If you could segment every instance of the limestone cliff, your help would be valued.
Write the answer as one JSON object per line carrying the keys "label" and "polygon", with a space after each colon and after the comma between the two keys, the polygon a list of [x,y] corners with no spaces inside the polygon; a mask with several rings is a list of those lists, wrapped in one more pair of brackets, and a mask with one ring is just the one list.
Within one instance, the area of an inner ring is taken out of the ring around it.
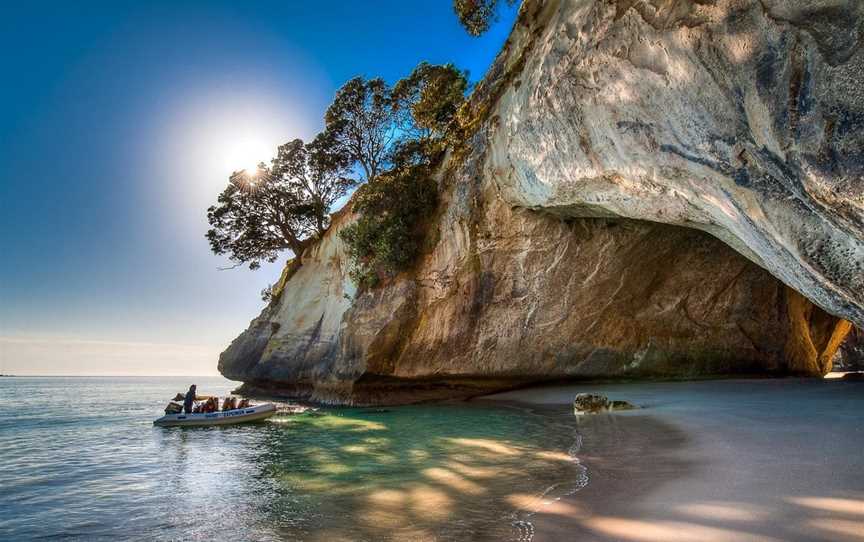
{"label": "limestone cliff", "polygon": [[864,54],[859,46],[863,3],[839,0],[800,3],[780,0],[528,1],[504,50],[471,100],[478,124],[467,158],[448,161],[440,170],[441,205],[427,236],[428,249],[412,270],[373,290],[358,293],[347,277],[347,258],[337,232],[353,219],[349,210],[338,215],[323,240],[304,254],[302,267],[286,269],[284,289],[220,358],[220,372],[253,388],[341,403],[385,403],[471,393],[560,377],[688,376],[745,373],[824,373],[850,325],[840,317],[864,324],[864,180]]}

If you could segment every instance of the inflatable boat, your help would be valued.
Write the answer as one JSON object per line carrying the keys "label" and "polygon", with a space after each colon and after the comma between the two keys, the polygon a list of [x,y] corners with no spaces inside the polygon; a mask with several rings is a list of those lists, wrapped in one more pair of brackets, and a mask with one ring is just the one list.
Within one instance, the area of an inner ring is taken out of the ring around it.
{"label": "inflatable boat", "polygon": [[203,426],[235,424],[260,421],[267,419],[276,413],[276,406],[269,403],[242,408],[206,413],[186,413],[168,414],[154,421],[154,425],[163,426]]}

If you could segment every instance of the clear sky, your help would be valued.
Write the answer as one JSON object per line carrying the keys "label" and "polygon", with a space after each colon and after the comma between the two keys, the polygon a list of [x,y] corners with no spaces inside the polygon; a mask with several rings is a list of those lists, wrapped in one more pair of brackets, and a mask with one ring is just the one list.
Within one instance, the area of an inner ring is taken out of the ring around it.
{"label": "clear sky", "polygon": [[6,4],[0,23],[0,214],[0,372],[19,374],[213,374],[219,352],[262,310],[259,291],[277,278],[281,265],[219,271],[227,263],[209,252],[205,211],[225,185],[229,172],[269,157],[278,144],[297,137],[309,138],[321,128],[322,116],[336,89],[353,75],[381,76],[392,82],[408,73],[419,61],[450,62],[470,71],[472,82],[482,77],[509,32],[516,10],[505,6],[500,21],[483,38],[471,38],[459,27],[449,0],[411,1],[168,1],[32,1]]}

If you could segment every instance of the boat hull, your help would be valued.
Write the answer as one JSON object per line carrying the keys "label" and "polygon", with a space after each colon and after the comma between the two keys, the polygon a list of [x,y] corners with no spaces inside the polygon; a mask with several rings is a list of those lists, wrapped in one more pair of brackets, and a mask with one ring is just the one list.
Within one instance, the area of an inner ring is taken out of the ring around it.
{"label": "boat hull", "polygon": [[178,414],[168,414],[154,421],[154,425],[161,426],[204,426],[227,425],[262,421],[276,414],[276,406],[268,403],[241,409],[208,413]]}

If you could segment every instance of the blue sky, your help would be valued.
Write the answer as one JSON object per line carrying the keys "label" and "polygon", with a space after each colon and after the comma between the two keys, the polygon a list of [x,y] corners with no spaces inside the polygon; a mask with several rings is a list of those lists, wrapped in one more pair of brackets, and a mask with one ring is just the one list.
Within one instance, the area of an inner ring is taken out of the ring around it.
{"label": "blue sky", "polygon": [[295,137],[309,138],[321,128],[321,117],[336,89],[353,75],[381,76],[392,82],[408,73],[420,61],[453,62],[479,80],[510,31],[516,9],[505,7],[499,22],[483,38],[471,38],[460,28],[448,0],[359,2],[204,1],[20,2],[6,5],[0,26],[0,202],[0,371],[25,374],[202,374],[215,372],[216,356],[263,308],[258,292],[278,276],[280,264],[256,270],[218,271],[226,262],[212,255],[203,236],[207,228],[205,211],[223,187],[230,172]]}

